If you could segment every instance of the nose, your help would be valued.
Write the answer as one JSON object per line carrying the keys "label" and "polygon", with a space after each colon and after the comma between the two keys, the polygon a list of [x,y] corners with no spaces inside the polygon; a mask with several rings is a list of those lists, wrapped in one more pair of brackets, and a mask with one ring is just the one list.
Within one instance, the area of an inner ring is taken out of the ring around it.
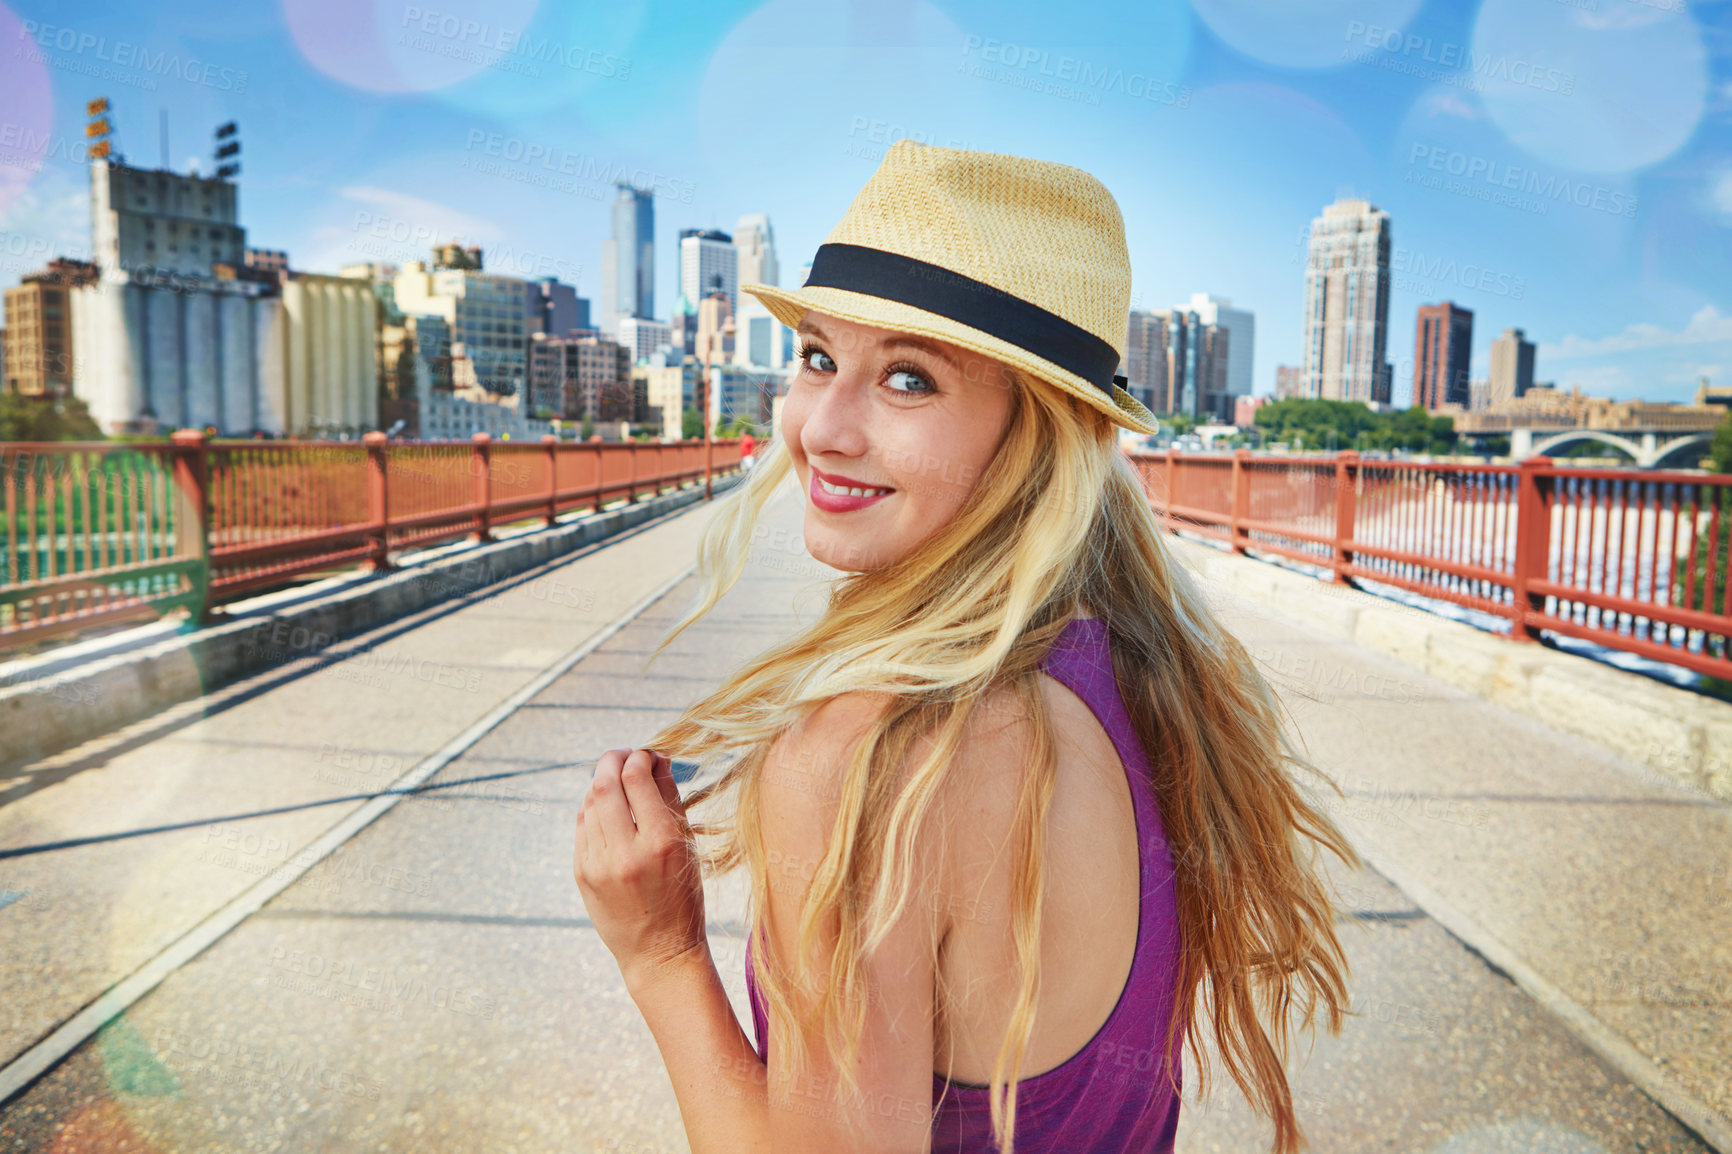
{"label": "nose", "polygon": [[867,382],[855,374],[838,372],[830,383],[817,391],[817,398],[808,412],[800,433],[801,446],[809,459],[827,456],[850,458],[861,458],[869,446]]}

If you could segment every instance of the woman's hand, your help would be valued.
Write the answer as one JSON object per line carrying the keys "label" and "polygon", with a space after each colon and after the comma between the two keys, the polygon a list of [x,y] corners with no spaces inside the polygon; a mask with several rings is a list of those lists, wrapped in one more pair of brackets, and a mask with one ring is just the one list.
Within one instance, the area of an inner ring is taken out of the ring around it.
{"label": "woman's hand", "polygon": [[584,800],[577,824],[574,872],[588,915],[627,979],[628,987],[697,949],[707,949],[702,877],[669,757],[648,749],[606,751],[598,760],[592,784]]}

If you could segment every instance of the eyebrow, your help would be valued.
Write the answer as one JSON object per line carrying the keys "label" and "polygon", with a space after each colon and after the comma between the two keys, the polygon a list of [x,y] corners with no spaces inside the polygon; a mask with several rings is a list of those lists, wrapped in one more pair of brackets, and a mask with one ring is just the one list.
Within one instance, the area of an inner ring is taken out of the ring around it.
{"label": "eyebrow", "polygon": [[[942,361],[960,374],[963,370],[953,356],[932,341],[914,335],[900,334],[887,339],[882,343],[886,347],[910,347],[924,352]],[[822,339],[830,339],[818,325],[808,319],[803,318],[796,331],[800,333],[810,333]]]}

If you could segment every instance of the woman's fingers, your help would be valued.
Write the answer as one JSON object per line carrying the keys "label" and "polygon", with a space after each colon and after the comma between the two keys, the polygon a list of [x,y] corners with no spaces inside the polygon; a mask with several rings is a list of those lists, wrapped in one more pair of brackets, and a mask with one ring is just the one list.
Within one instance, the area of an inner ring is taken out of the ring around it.
{"label": "woman's fingers", "polygon": [[[624,794],[635,817],[637,832],[657,837],[683,836],[675,811],[671,809],[658,779],[658,761],[667,760],[661,755],[646,748],[631,751],[622,766],[621,779]],[[671,784],[671,763],[670,768],[664,772]]]}
{"label": "woman's fingers", "polygon": [[672,812],[684,817],[684,805],[679,793],[678,783],[674,779],[671,756],[659,753],[656,753],[655,780],[664,801]]}
{"label": "woman's fingers", "polygon": [[624,750],[610,750],[599,757],[585,811],[592,814],[605,848],[611,850],[630,848],[635,830],[622,779],[623,765],[629,760]]}

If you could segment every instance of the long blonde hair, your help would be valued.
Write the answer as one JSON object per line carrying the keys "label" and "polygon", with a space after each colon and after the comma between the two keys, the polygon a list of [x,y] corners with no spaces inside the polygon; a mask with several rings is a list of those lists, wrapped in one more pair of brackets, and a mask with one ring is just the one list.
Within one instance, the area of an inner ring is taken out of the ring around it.
{"label": "long blonde hair", "polygon": [[[1154,772],[1152,782],[1174,859],[1183,959],[1164,1048],[1176,1079],[1174,1034],[1182,1021],[1207,1095],[1210,1074],[1205,1036],[1254,1109],[1274,1123],[1274,1154],[1291,1154],[1304,1144],[1285,1071],[1294,1017],[1309,1032],[1320,1004],[1335,1034],[1347,1005],[1347,964],[1334,930],[1334,907],[1319,870],[1320,848],[1356,867],[1359,860],[1331,819],[1300,792],[1289,765],[1335,786],[1303,760],[1286,737],[1277,703],[1243,646],[1214,619],[1188,572],[1171,558],[1137,475],[1105,415],[1052,389],[1012,376],[1013,410],[996,454],[956,516],[907,555],[885,566],[837,578],[821,619],[750,661],[645,744],[680,758],[731,760],[718,780],[690,795],[688,809],[737,793],[731,822],[693,823],[707,873],[725,873],[743,863],[751,876],[753,941],[759,943],[770,882],[760,818],[761,770],[775,738],[829,699],[857,691],[887,695],[837,784],[838,813],[803,903],[793,978],[760,947],[752,961],[770,1026],[770,1043],[799,1070],[809,1057],[792,1020],[817,1021],[851,1094],[868,999],[864,963],[906,907],[922,835],[971,711],[992,690],[1008,688],[1030,718],[1030,759],[1013,819],[1011,927],[1021,986],[988,1086],[992,1121],[1001,1149],[1012,1154],[1018,1075],[1032,1030],[1039,982],[1046,817],[1057,771],[1052,726],[1037,685],[1042,659],[1075,608],[1085,605],[1109,629],[1115,678]],[[764,505],[793,467],[779,438],[716,514],[699,545],[705,592],[662,647],[709,611],[742,574]],[[805,977],[806,957],[822,934],[835,943],[827,976]],[[794,1000],[794,990],[816,991],[816,1003]]]}

